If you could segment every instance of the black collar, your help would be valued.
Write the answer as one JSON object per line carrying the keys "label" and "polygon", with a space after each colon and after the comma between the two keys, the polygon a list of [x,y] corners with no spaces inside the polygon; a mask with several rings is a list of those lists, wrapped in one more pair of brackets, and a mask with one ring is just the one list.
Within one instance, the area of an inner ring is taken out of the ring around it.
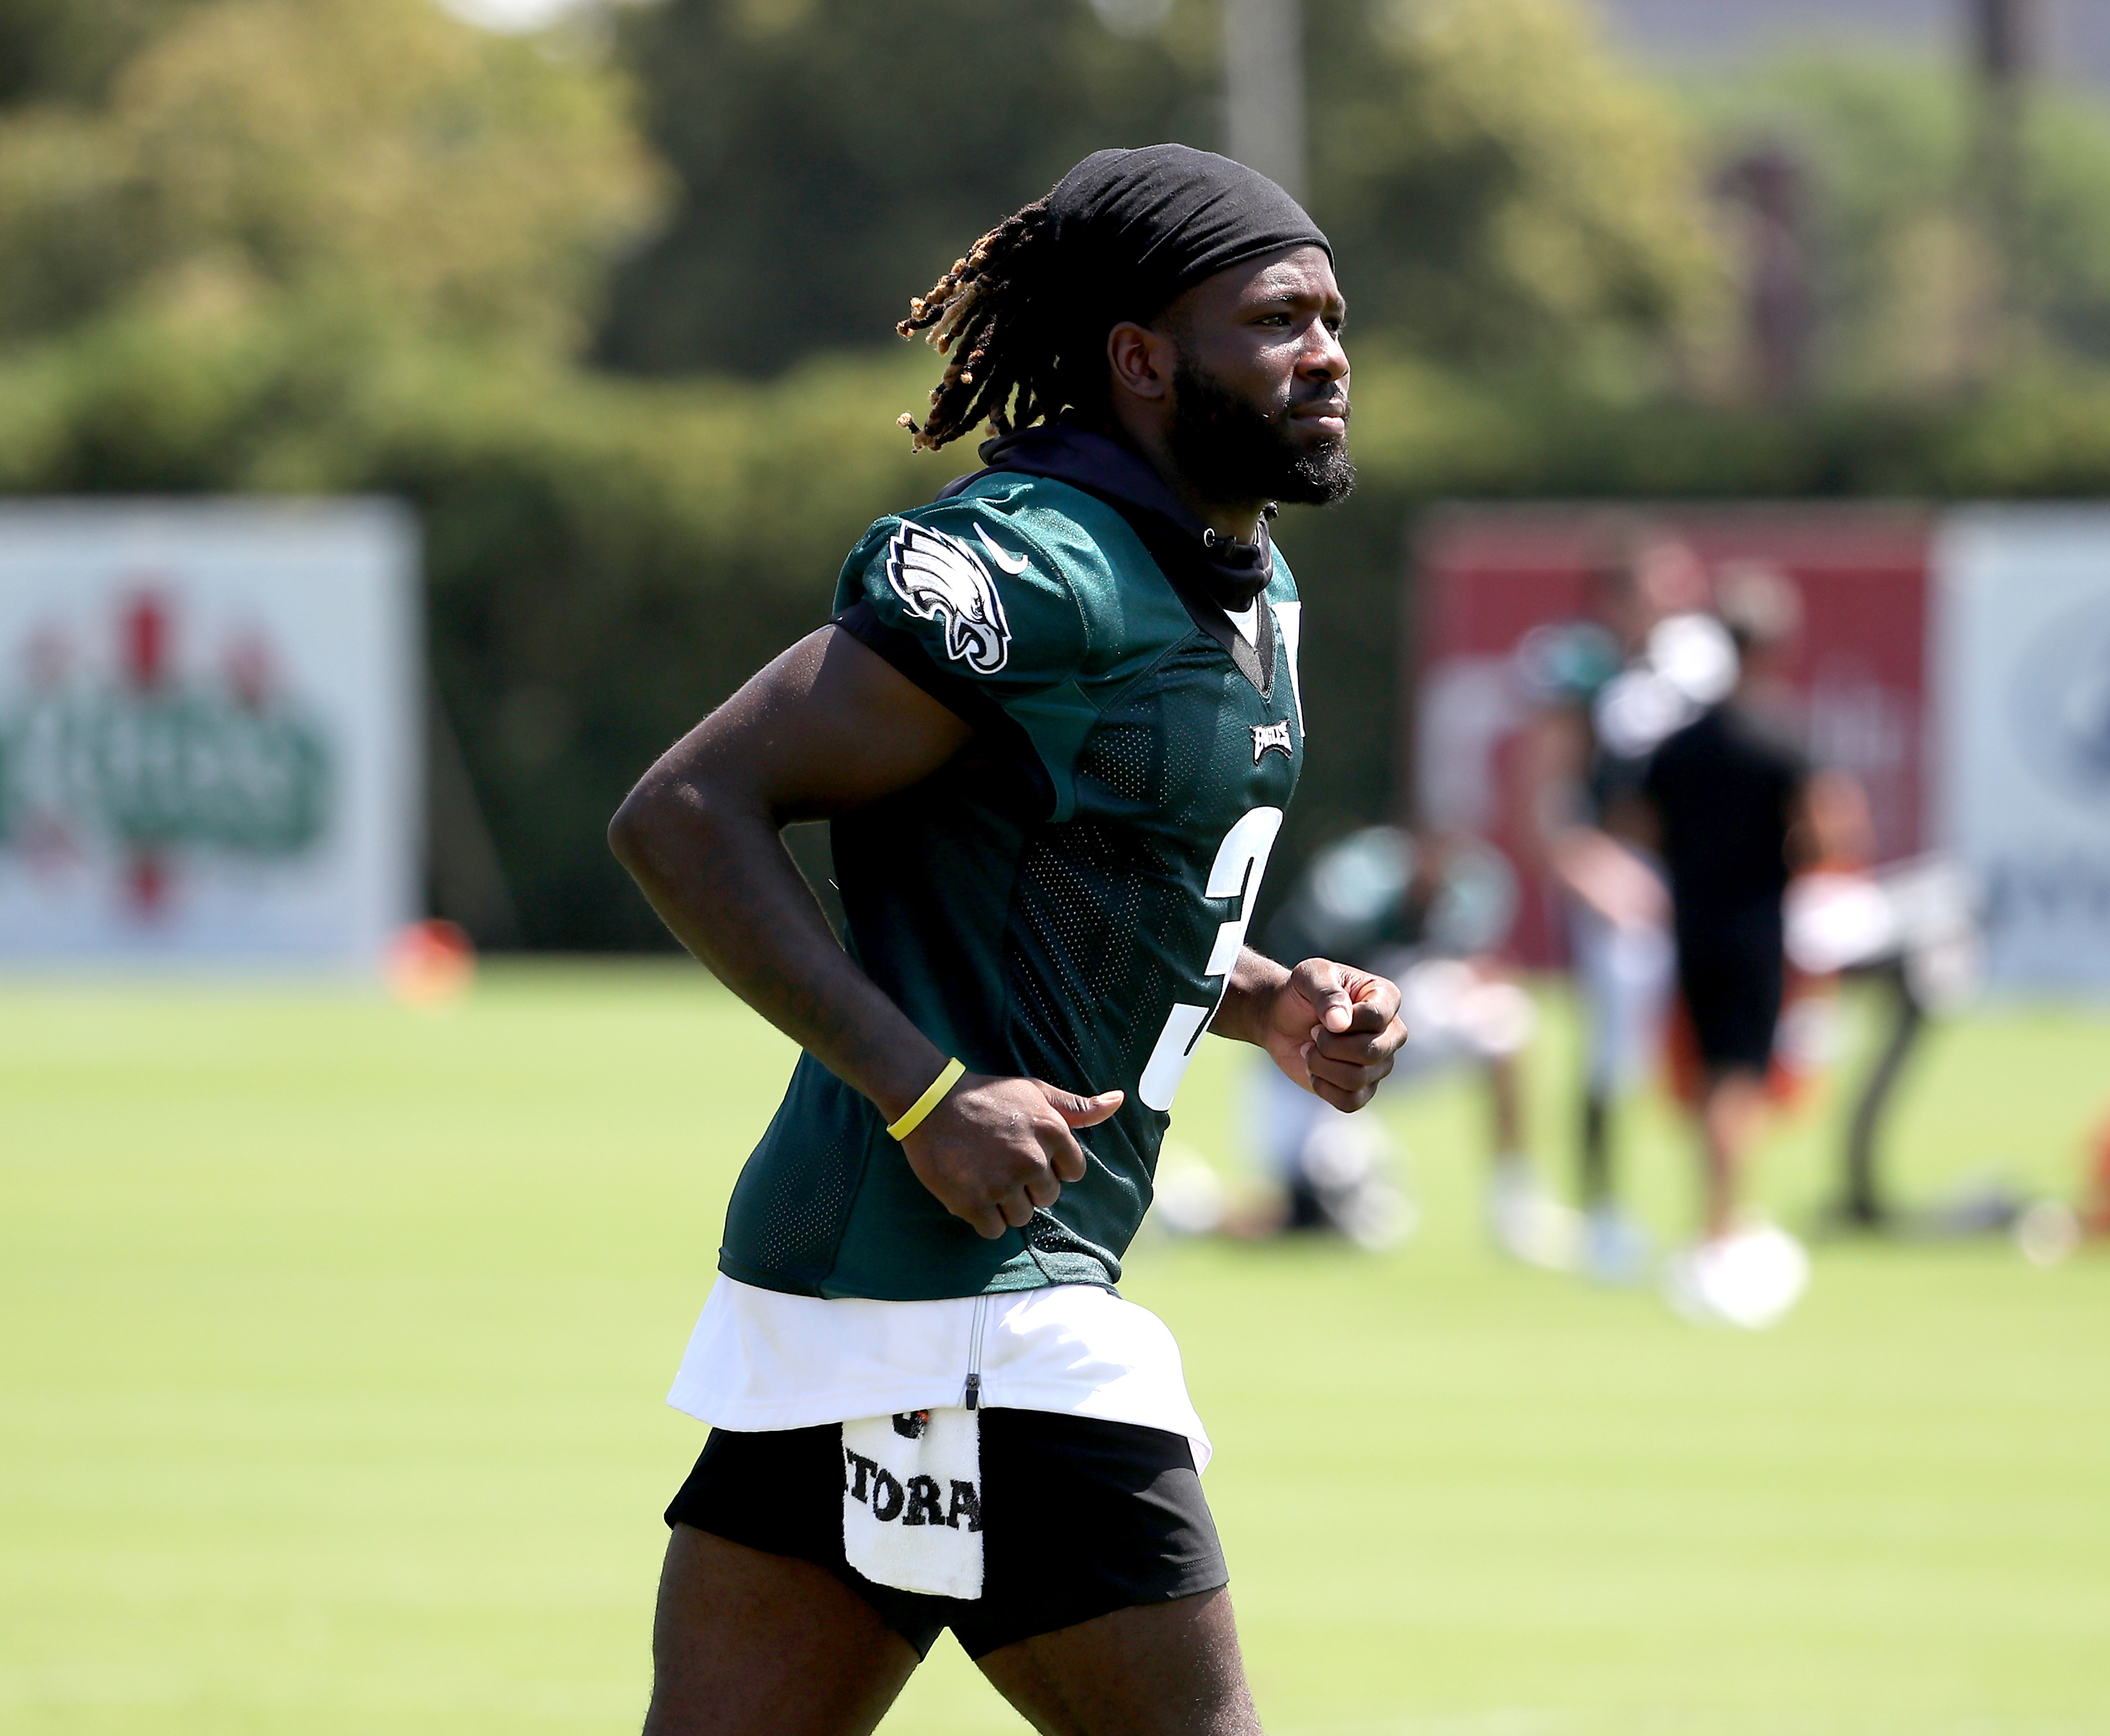
{"label": "black collar", "polygon": [[[979,454],[988,469],[1042,475],[1089,492],[1119,510],[1178,588],[1196,590],[1218,610],[1243,612],[1266,590],[1273,578],[1273,557],[1268,523],[1274,508],[1265,510],[1255,542],[1222,537],[1200,522],[1146,460],[1112,437],[1059,419],[983,443]],[[977,480],[978,472],[955,480],[940,493],[943,500]]]}

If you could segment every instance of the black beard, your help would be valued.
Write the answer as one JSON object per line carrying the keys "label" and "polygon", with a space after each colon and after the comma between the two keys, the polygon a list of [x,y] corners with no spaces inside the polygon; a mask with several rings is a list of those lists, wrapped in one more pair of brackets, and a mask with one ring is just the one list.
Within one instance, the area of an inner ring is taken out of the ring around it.
{"label": "black beard", "polygon": [[1181,470],[1214,500],[1258,499],[1294,504],[1329,505],[1347,496],[1356,483],[1356,472],[1344,439],[1302,451],[1292,442],[1285,415],[1273,415],[1230,391],[1183,355],[1175,369],[1175,413],[1167,440]]}

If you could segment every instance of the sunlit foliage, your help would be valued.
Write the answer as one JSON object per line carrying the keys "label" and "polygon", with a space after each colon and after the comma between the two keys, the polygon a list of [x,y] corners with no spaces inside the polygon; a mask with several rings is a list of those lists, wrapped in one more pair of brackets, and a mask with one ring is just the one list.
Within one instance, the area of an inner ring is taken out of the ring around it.
{"label": "sunlit foliage", "polygon": [[604,71],[555,56],[541,45],[487,35],[448,17],[425,0],[219,0],[183,11],[115,69],[98,97],[26,102],[0,116],[0,339],[46,334],[106,314],[152,308],[179,324],[266,315],[285,297],[326,305],[360,320],[546,349],[577,344],[609,255],[648,213],[656,177],[628,124],[623,86]]}

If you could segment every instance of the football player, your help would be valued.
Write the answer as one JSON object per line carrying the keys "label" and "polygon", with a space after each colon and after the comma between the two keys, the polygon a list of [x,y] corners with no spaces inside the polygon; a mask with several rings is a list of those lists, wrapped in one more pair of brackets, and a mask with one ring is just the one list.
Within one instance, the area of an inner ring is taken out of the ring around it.
{"label": "football player", "polygon": [[[1281,188],[1223,157],[1171,145],[1097,153],[976,242],[902,322],[947,358],[913,440],[935,449],[989,424],[982,469],[866,533],[842,567],[831,623],[784,653],[649,770],[611,827],[615,850],[681,942],[805,1052],[731,1200],[718,1271],[671,1396],[713,1430],[669,1510],[649,1732],[868,1731],[945,1627],[1036,1729],[1083,1733],[1255,1731],[1216,1534],[1197,1478],[1210,1450],[1165,1327],[1116,1290],[1183,1072],[1205,1031],[1260,1045],[1293,1081],[1346,1111],[1365,1104],[1405,1039],[1392,982],[1320,959],[1284,968],[1243,945],[1254,897],[1303,759],[1297,591],[1270,536],[1275,502],[1330,503],[1352,487],[1343,306],[1327,239]],[[847,928],[833,934],[780,840],[788,822],[827,818]]]}

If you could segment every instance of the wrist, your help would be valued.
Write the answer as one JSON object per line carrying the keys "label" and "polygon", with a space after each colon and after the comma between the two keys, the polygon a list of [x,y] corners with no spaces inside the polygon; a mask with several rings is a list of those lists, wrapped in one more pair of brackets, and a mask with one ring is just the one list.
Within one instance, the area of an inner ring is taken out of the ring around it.
{"label": "wrist", "polygon": [[883,1068],[873,1068],[876,1077],[859,1086],[888,1125],[896,1123],[919,1101],[947,1067],[952,1058],[926,1041],[920,1041],[916,1051],[888,1058]]}
{"label": "wrist", "polygon": [[1218,1036],[1263,1046],[1275,1004],[1291,975],[1287,968],[1250,950],[1243,955],[1227,984],[1224,1000],[1209,1028]]}
{"label": "wrist", "polygon": [[967,1072],[963,1063],[956,1057],[949,1058],[930,1085],[903,1114],[887,1126],[885,1131],[890,1138],[903,1143],[921,1126],[955,1087]]}

